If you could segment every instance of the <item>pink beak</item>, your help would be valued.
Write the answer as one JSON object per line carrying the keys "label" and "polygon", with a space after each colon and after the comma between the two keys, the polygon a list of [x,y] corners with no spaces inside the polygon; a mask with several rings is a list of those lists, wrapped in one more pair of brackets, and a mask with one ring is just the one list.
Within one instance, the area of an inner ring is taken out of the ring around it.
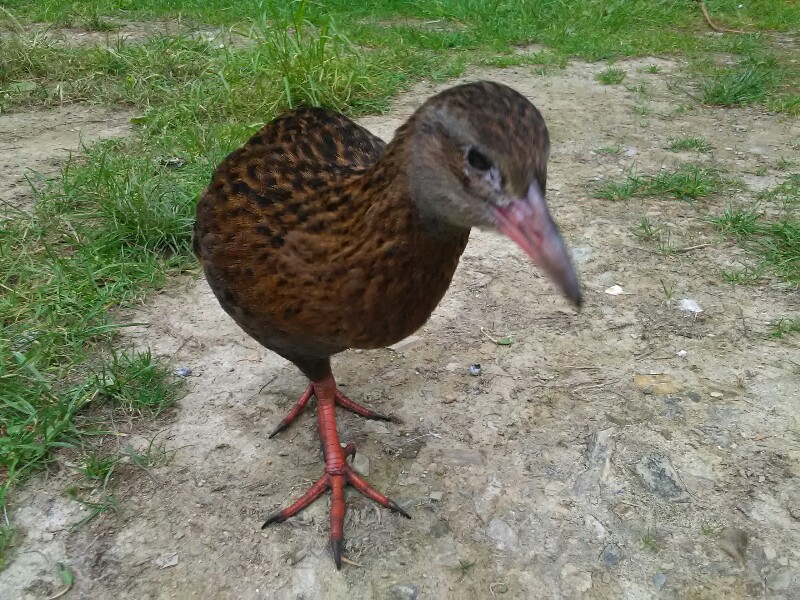
{"label": "pink beak", "polygon": [[579,308],[583,301],[579,282],[574,268],[566,249],[560,233],[550,214],[542,190],[535,180],[529,187],[526,199],[515,200],[506,205],[493,208],[499,231],[510,238],[558,285],[561,291]]}

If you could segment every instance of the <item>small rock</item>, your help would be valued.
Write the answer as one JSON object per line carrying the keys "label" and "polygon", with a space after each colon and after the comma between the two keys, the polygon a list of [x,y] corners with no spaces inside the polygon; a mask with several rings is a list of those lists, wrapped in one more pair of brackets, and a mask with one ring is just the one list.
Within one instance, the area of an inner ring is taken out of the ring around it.
{"label": "small rock", "polygon": [[660,396],[674,394],[681,391],[681,387],[674,379],[667,375],[663,374],[636,374],[633,380],[634,386],[638,389],[642,391]]}
{"label": "small rock", "polygon": [[449,533],[451,530],[447,521],[443,520],[439,520],[431,527],[430,531],[430,535],[434,538],[440,538]]}
{"label": "small rock", "polygon": [[477,466],[483,464],[483,459],[479,451],[465,448],[464,449],[454,448],[441,450],[441,463],[451,466],[464,466],[473,465]]}
{"label": "small rock", "polygon": [[[587,470],[579,476],[573,488],[573,493],[578,496],[599,493],[600,483],[607,479],[610,471],[611,458],[615,448],[617,427],[611,427],[598,431],[592,435],[587,446],[586,456]],[[551,483],[545,487],[545,493],[552,494],[549,490]]]}
{"label": "small rock", "polygon": [[418,588],[412,584],[398,584],[391,589],[390,594],[392,600],[417,600],[418,596]]}
{"label": "small rock", "polygon": [[504,594],[508,592],[508,586],[504,583],[495,583],[490,585],[490,590],[496,593],[500,594]]}
{"label": "small rock", "polygon": [[715,391],[716,392],[710,392],[709,395],[711,398],[718,399],[723,397],[723,394]]}
{"label": "small rock", "polygon": [[749,534],[744,530],[737,528],[725,528],[721,533],[718,542],[722,550],[732,558],[741,562],[745,561],[745,554],[749,539]]}
{"label": "small rock", "polygon": [[565,584],[579,592],[585,592],[592,588],[592,582],[591,573],[579,569],[575,565],[567,564],[561,569],[561,578]]}
{"label": "small rock", "polygon": [[470,375],[475,376],[479,376],[481,373],[481,365],[476,363],[469,366],[469,371]]}
{"label": "small rock", "polygon": [[698,392],[694,391],[688,391],[684,394],[688,399],[694,402],[698,402],[701,400],[701,396]]}
{"label": "small rock", "polygon": [[501,519],[494,517],[490,521],[487,528],[487,534],[491,539],[495,541],[498,549],[512,549],[517,547],[517,535],[509,525]]}
{"label": "small rock", "polygon": [[350,463],[353,469],[359,474],[365,477],[369,476],[370,470],[370,462],[368,458],[362,454],[357,452],[356,455],[351,458]]}
{"label": "small rock", "polygon": [[433,501],[439,502],[442,500],[443,496],[443,492],[441,491],[433,491],[429,494],[429,498]]}
{"label": "small rock", "polygon": [[608,533],[605,527],[597,518],[592,515],[585,515],[584,520],[585,525],[588,530],[593,533],[598,540],[603,540],[607,537]]}
{"label": "small rock", "polygon": [[657,591],[660,591],[665,585],[667,581],[667,576],[662,573],[658,573],[652,576],[652,581],[654,586]]}
{"label": "small rock", "polygon": [[175,370],[175,375],[181,378],[186,378],[192,375],[192,369],[188,367],[180,367]]}
{"label": "small rock", "polygon": [[412,335],[388,347],[391,350],[395,352],[404,352],[412,350],[425,344],[424,341],[419,335]]}
{"label": "small rock", "polygon": [[168,553],[162,555],[155,559],[155,563],[160,569],[164,569],[175,566],[179,563],[179,558],[178,553]]}
{"label": "small rock", "polygon": [[637,156],[638,152],[637,148],[632,146],[633,147],[629,147],[624,150],[624,155],[628,157]]}
{"label": "small rock", "polygon": [[771,561],[772,561],[777,557],[777,553],[775,549],[773,547],[769,546],[764,546],[763,550],[766,560]]}
{"label": "small rock", "polygon": [[792,572],[788,570],[782,570],[770,573],[766,578],[766,584],[769,589],[775,591],[787,590],[791,584],[792,578]]}
{"label": "small rock", "polygon": [[622,287],[618,285],[614,285],[604,290],[604,293],[614,296],[619,295],[621,295],[625,293]]}
{"label": "small rock", "polygon": [[603,550],[600,557],[601,561],[607,566],[612,567],[617,566],[621,561],[623,557],[623,551],[615,544],[608,544]]}
{"label": "small rock", "polygon": [[646,489],[650,492],[670,501],[688,501],[688,495],[681,484],[677,473],[666,458],[656,454],[647,454],[636,465],[635,470],[641,479]]}
{"label": "small rock", "polygon": [[696,315],[703,312],[703,309],[695,299],[687,298],[683,298],[680,302],[678,306],[679,310],[685,312],[690,312]]}

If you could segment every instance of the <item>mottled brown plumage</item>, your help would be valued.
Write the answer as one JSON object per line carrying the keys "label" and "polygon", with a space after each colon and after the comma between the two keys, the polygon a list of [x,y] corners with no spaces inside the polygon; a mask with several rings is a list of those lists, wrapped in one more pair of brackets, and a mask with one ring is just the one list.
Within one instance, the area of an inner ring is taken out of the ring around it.
{"label": "mottled brown plumage", "polygon": [[[317,396],[320,433],[326,454],[326,473],[309,494],[314,497],[331,486],[335,498],[331,521],[334,556],[340,565],[341,523],[337,497],[345,480],[388,507],[399,510],[393,502],[353,479],[338,443],[333,414],[334,401],[371,418],[381,418],[337,393],[330,369],[330,356],[347,348],[380,348],[399,341],[423,325],[446,292],[473,226],[498,229],[513,238],[562,288],[573,301],[580,303],[578,282],[544,202],[548,145],[548,133],[539,111],[519,93],[490,81],[454,87],[430,99],[399,129],[389,146],[343,115],[319,108],[295,110],[269,123],[219,166],[198,204],[194,244],[209,283],[224,309],[252,338],[296,364],[313,384],[280,428],[287,426],[313,394]],[[267,521],[283,520],[313,500],[305,499]]]}

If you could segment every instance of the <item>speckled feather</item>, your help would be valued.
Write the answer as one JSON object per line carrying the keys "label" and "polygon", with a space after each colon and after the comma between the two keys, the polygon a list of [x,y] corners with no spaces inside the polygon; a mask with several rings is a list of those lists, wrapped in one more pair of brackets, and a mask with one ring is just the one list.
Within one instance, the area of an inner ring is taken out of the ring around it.
{"label": "speckled feather", "polygon": [[[390,146],[344,116],[324,109],[298,109],[267,124],[220,165],[198,203],[194,246],[210,285],[225,310],[257,341],[295,363],[312,380],[329,372],[329,356],[348,348],[379,348],[397,342],[422,326],[445,294],[469,237],[469,228],[430,222],[411,200],[408,169],[419,149],[414,144],[427,144],[427,155],[462,185],[468,184],[463,171],[463,150],[444,135],[435,118],[421,118],[428,104],[428,117],[446,103],[441,119],[460,115],[475,135],[492,141],[497,152],[511,155],[507,185],[521,195],[534,177],[545,187],[548,135],[541,116],[531,104],[509,89],[486,82],[453,88],[431,100],[398,130]],[[521,144],[514,125],[524,119],[538,130],[524,132],[535,146],[531,152],[513,152]],[[496,111],[492,119],[481,118],[480,110]],[[481,107],[491,94],[493,105]]]}
{"label": "speckled feather", "polygon": [[412,333],[424,323],[445,292],[467,240],[468,230],[447,246],[416,229],[411,205],[401,202],[403,182],[384,173],[390,165],[381,165],[366,180],[363,175],[383,154],[385,143],[342,115],[322,109],[300,109],[269,123],[221,164],[198,205],[194,245],[209,282],[221,305],[248,334],[270,349],[297,363],[302,370],[312,370],[317,361],[350,347],[373,348],[389,345]]}

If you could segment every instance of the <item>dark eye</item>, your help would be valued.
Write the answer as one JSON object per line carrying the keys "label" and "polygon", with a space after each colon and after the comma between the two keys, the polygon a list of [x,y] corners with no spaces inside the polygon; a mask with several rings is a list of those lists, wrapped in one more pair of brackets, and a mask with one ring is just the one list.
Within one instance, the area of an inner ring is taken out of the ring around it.
{"label": "dark eye", "polygon": [[492,167],[492,163],[490,159],[475,149],[470,149],[467,154],[467,160],[470,166],[481,171],[487,171]]}

